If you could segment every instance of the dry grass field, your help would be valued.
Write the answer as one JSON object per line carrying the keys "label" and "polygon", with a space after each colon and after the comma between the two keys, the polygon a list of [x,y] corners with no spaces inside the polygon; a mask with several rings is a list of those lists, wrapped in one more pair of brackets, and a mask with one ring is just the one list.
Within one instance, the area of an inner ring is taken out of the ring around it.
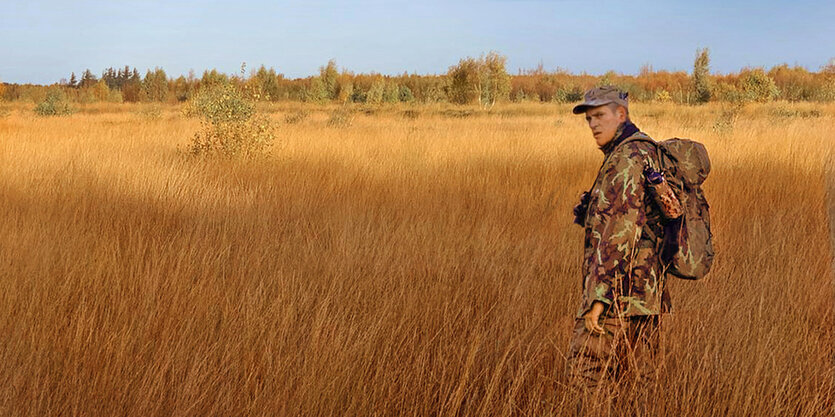
{"label": "dry grass field", "polygon": [[[328,124],[330,108],[309,107],[310,116],[294,124],[284,121],[300,104],[284,104],[266,108],[277,123],[278,143],[269,159],[246,162],[191,159],[180,153],[199,126],[170,106],[159,115],[128,104],[84,107],[70,117],[36,117],[29,106],[7,104],[0,118],[0,406],[0,416],[123,416],[570,415],[574,402],[563,373],[570,332],[580,296],[582,229],[572,224],[571,208],[580,192],[591,185],[602,158],[580,116],[571,116],[569,105],[508,105],[470,113],[446,107],[385,108],[351,113],[347,124]],[[777,103],[744,107],[731,128],[720,104],[697,107],[636,103],[632,110],[634,122],[654,138],[689,137],[705,142],[715,167],[706,184],[718,253],[712,274],[702,282],[671,281],[674,313],[664,317],[666,370],[647,406],[653,416],[820,416],[833,412],[835,319],[824,165],[835,143],[835,105]]]}

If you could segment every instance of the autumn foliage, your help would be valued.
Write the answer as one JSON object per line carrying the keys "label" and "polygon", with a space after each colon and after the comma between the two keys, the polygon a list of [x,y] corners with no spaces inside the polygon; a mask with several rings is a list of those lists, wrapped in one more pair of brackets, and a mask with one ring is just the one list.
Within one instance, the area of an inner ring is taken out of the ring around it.
{"label": "autumn foliage", "polygon": [[[744,68],[735,73],[720,74],[710,72],[709,52],[706,48],[698,50],[692,73],[657,70],[646,64],[637,75],[621,74],[611,71],[601,75],[573,74],[561,69],[547,70],[541,66],[511,74],[506,70],[506,57],[494,52],[461,60],[444,74],[436,75],[402,74],[398,75],[360,74],[339,68],[333,59],[321,67],[319,73],[310,77],[291,79],[271,68],[261,66],[247,74],[230,76],[213,69],[204,71],[200,77],[191,72],[187,76],[169,77],[162,68],[147,71],[143,78],[135,68],[105,69],[100,79],[89,70],[84,71],[79,80],[73,72],[69,81],[57,83],[71,101],[78,103],[109,102],[186,102],[202,88],[226,81],[239,85],[247,85],[259,101],[272,102],[297,101],[321,104],[338,103],[384,104],[449,102],[459,104],[477,103],[486,108],[503,101],[568,103],[579,100],[585,90],[596,85],[611,84],[629,92],[632,101],[694,104],[712,101],[732,102],[769,101],[773,100],[826,102],[835,100],[835,60],[815,72],[802,67],[783,64],[769,68]],[[6,101],[41,101],[48,86],[7,84],[0,92]]]}

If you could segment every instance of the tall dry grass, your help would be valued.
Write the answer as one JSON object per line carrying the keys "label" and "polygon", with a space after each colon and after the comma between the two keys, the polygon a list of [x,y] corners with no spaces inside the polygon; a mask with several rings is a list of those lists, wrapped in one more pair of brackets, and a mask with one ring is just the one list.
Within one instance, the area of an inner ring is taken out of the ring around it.
{"label": "tall dry grass", "polygon": [[[575,398],[567,390],[563,372],[572,322],[579,301],[582,233],[569,214],[579,192],[591,184],[601,159],[581,118],[570,116],[568,106],[520,105],[467,114],[441,107],[371,110],[353,113],[350,126],[328,126],[328,109],[306,108],[310,116],[294,124],[280,123],[294,108],[273,107],[281,144],[267,162],[194,161],[177,154],[199,126],[169,107],[157,118],[142,117],[136,106],[87,107],[66,118],[39,118],[20,106],[0,119],[0,377],[0,415],[570,415]],[[823,163],[834,142],[835,107],[781,104],[744,108],[732,127],[713,128],[724,110],[718,106],[689,107],[637,104],[632,111],[635,122],[653,137],[685,136],[705,142],[715,166],[706,186],[719,251],[712,276],[702,282],[671,282],[675,313],[664,317],[666,364],[657,395],[649,400],[650,415],[717,416],[769,415],[816,416],[833,411],[833,285]]]}

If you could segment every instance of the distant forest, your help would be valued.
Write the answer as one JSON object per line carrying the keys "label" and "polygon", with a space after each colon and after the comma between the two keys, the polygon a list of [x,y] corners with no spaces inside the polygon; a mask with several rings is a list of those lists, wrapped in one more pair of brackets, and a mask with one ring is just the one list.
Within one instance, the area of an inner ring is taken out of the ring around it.
{"label": "distant forest", "polygon": [[187,76],[169,77],[161,67],[143,73],[132,67],[106,68],[98,76],[88,69],[78,74],[72,73],[53,85],[0,84],[0,100],[9,101],[40,102],[50,89],[61,89],[72,103],[111,102],[157,102],[174,103],[187,101],[200,89],[223,83],[231,83],[240,86],[254,98],[265,101],[299,101],[319,103],[366,103],[373,104],[407,102],[427,103],[444,102],[490,106],[500,101],[568,103],[580,100],[584,90],[596,85],[615,85],[629,92],[631,99],[639,101],[665,101],[688,104],[716,101],[732,102],[785,100],[790,101],[835,101],[835,58],[816,72],[798,66],[780,65],[769,68],[745,68],[736,73],[711,74],[709,50],[697,50],[692,72],[655,71],[648,64],[636,75],[619,74],[612,71],[602,75],[573,74],[561,69],[548,71],[541,67],[509,74],[506,69],[506,57],[494,52],[475,58],[463,58],[443,75],[404,74],[400,75],[360,74],[339,68],[333,60],[322,66],[316,76],[291,79],[273,69],[262,66],[253,70],[246,69],[244,65],[240,74],[225,74],[213,69],[205,71],[199,76],[192,72]]}

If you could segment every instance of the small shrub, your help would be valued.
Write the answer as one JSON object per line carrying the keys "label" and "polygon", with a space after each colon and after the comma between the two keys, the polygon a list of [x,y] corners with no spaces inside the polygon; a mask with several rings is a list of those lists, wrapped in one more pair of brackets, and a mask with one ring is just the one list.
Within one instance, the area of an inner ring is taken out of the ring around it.
{"label": "small shrub", "polygon": [[672,101],[672,97],[668,91],[663,89],[656,92],[654,99],[658,102],[667,103]]}
{"label": "small shrub", "polygon": [[716,83],[713,93],[713,97],[714,97],[721,101],[732,103],[743,103],[747,101],[747,95],[733,84],[729,83]]}
{"label": "small shrub", "polygon": [[820,110],[816,109],[807,110],[801,109],[792,109],[788,107],[784,106],[779,106],[770,110],[770,116],[777,118],[817,118],[822,116],[823,114]]}
{"label": "small shrub", "polygon": [[255,106],[253,101],[249,99],[230,82],[223,82],[201,89],[185,106],[184,111],[187,116],[199,117],[212,123],[219,123],[240,122],[248,120],[255,113]]}
{"label": "small shrub", "polygon": [[419,110],[409,109],[411,110],[404,110],[402,114],[405,118],[414,120],[420,117],[421,113]]}
{"label": "small shrub", "polygon": [[255,115],[248,120],[241,122],[233,122],[214,124],[204,124],[203,129],[195,135],[189,151],[194,155],[207,156],[241,157],[250,158],[267,154],[274,140],[274,132],[270,121],[264,115]]}
{"label": "small shrub", "polygon": [[528,117],[537,116],[554,116],[554,111],[551,106],[535,105],[529,105],[527,106],[512,106],[492,109],[487,112],[487,115],[492,116],[497,116],[503,118]]}
{"label": "small shrub", "polygon": [[571,86],[558,88],[552,98],[552,101],[556,103],[571,103],[575,102],[582,101],[584,96],[584,91],[577,85]]}
{"label": "small shrub", "polygon": [[349,112],[343,109],[339,109],[332,112],[327,122],[327,127],[335,127],[337,128],[350,126],[352,122],[352,119]]}
{"label": "small shrub", "polygon": [[645,109],[640,113],[640,118],[654,118],[658,119],[666,117],[668,113],[665,108],[661,107],[662,108],[653,108]]}
{"label": "small shrub", "polygon": [[765,102],[769,102],[779,96],[779,91],[773,79],[768,76],[761,68],[743,72],[740,77],[741,89],[745,95],[746,100],[750,101]]}
{"label": "small shrub", "polygon": [[365,105],[360,108],[359,111],[360,112],[367,116],[373,116],[377,114],[379,110],[375,107],[370,105]]}
{"label": "small shrub", "polygon": [[275,138],[273,125],[267,116],[256,114],[254,102],[233,85],[227,82],[201,90],[192,100],[186,108],[186,114],[202,118],[201,129],[193,138],[188,151],[192,154],[198,156],[242,157],[249,158],[267,154]]}
{"label": "small shrub", "polygon": [[138,117],[142,119],[149,120],[159,120],[162,116],[162,107],[158,104],[142,106],[136,113]]}
{"label": "small shrub", "polygon": [[301,122],[305,120],[310,115],[309,111],[305,110],[299,110],[292,113],[285,115],[284,122],[288,124],[296,124]]}
{"label": "small shrub", "polygon": [[821,101],[835,101],[835,77],[834,76],[818,89],[814,95],[815,99]]}
{"label": "small shrub", "polygon": [[743,103],[737,103],[725,108],[721,111],[712,128],[717,133],[722,134],[731,133],[733,130],[743,107]]}
{"label": "small shrub", "polygon": [[68,115],[73,112],[66,95],[62,89],[58,88],[51,88],[46,94],[45,98],[37,104],[34,110],[39,116],[59,116]]}
{"label": "small shrub", "polygon": [[475,111],[469,110],[446,109],[446,110],[441,111],[441,115],[452,118],[466,118],[472,116]]}

